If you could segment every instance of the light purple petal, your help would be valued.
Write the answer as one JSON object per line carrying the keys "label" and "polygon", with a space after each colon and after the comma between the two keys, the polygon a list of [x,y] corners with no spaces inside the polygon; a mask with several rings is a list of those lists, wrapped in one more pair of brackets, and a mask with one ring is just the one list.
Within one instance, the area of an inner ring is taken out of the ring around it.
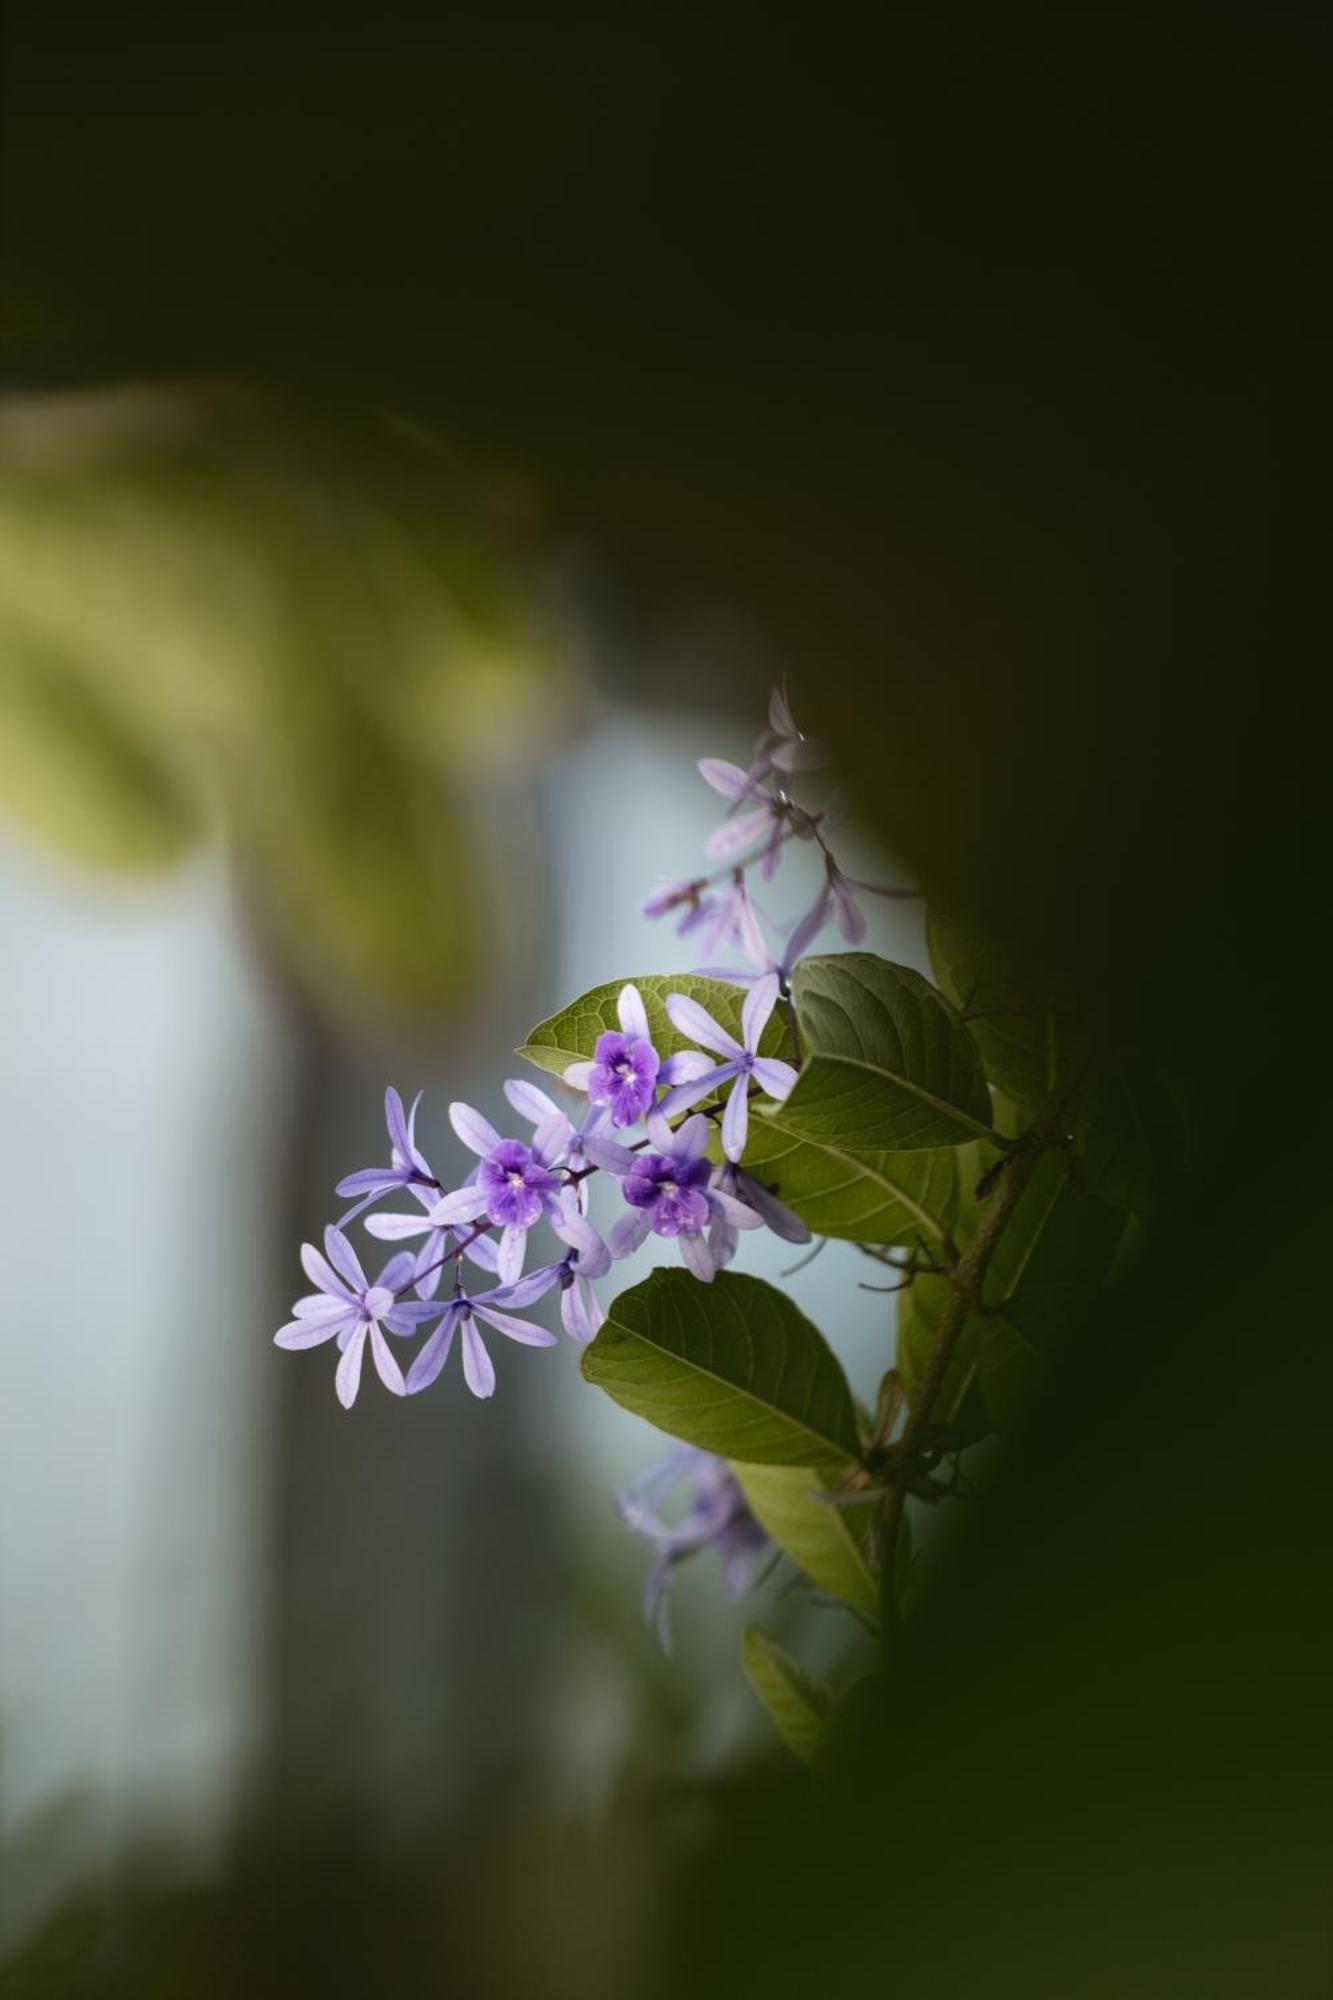
{"label": "light purple petal", "polygon": [[350,1302],[340,1297],[330,1297],[328,1293],[321,1292],[306,1296],[296,1301],[292,1309],[295,1318],[343,1319],[347,1314]]}
{"label": "light purple petal", "polygon": [[371,1324],[369,1336],[372,1355],[378,1375],[386,1388],[397,1397],[405,1395],[406,1389],[400,1367],[378,1327]]}
{"label": "light purple petal", "polygon": [[534,1133],[532,1141],[532,1152],[543,1166],[551,1168],[564,1156],[573,1138],[573,1128],[567,1116],[557,1108],[553,1108],[552,1114],[544,1120]]}
{"label": "light purple petal", "polygon": [[726,1158],[738,1162],[743,1154],[748,1132],[748,1076],[740,1075],[736,1080],[729,1095],[722,1120],[722,1148]]}
{"label": "light purple petal", "polygon": [[449,1107],[449,1117],[455,1131],[461,1142],[482,1157],[486,1157],[501,1143],[500,1136],[489,1122],[470,1106],[455,1100]]}
{"label": "light purple petal", "polygon": [[577,1342],[584,1344],[593,1337],[594,1329],[591,1324],[585,1301],[580,1297],[580,1288],[576,1282],[561,1293],[560,1308],[561,1321],[566,1333]]}
{"label": "light purple petal", "polygon": [[474,1305],[486,1304],[503,1308],[527,1306],[536,1302],[547,1293],[560,1276],[563,1265],[562,1260],[539,1267],[510,1284],[499,1286],[475,1296]]}
{"label": "light purple petal", "polygon": [[637,1162],[633,1153],[613,1140],[600,1134],[587,1134],[583,1141],[583,1150],[590,1162],[618,1177],[623,1177],[633,1172]]}
{"label": "light purple petal", "polygon": [[694,1081],[680,1084],[667,1092],[660,1101],[657,1110],[663,1119],[670,1119],[714,1092],[720,1084],[736,1073],[736,1063],[730,1062],[708,1069]]}
{"label": "light purple petal", "polygon": [[682,1231],[678,1238],[682,1259],[694,1276],[704,1282],[711,1282],[715,1274],[714,1262],[705,1237],[701,1231]]}
{"label": "light purple petal", "polygon": [[624,1034],[651,1042],[652,1038],[644,1003],[637,987],[628,982],[621,990],[618,1000],[618,1017],[621,1029]]}
{"label": "light purple petal", "polygon": [[456,1309],[450,1306],[435,1332],[429,1337],[412,1362],[407,1379],[407,1392],[414,1395],[431,1385],[442,1371],[450,1351],[457,1319]]}
{"label": "light purple petal", "polygon": [[757,1057],[754,1062],[752,1073],[756,1082],[767,1095],[779,1101],[785,1100],[799,1079],[797,1070],[787,1062],[775,1058]]}
{"label": "light purple petal", "polygon": [[503,1285],[511,1285],[521,1276],[526,1251],[527,1239],[527,1229],[510,1223],[503,1229],[499,1240],[497,1258],[497,1272]]}
{"label": "light purple petal", "polygon": [[494,1239],[488,1235],[478,1236],[467,1244],[463,1253],[471,1262],[492,1275],[497,1271],[498,1255]]}
{"label": "light purple petal", "polygon": [[493,1394],[496,1383],[494,1368],[489,1355],[472,1320],[468,1319],[463,1324],[461,1334],[464,1378],[474,1396],[485,1400]]}
{"label": "light purple petal", "polygon": [[354,1304],[354,1296],[327,1261],[313,1245],[303,1243],[300,1253],[300,1260],[307,1275],[314,1284],[327,1294]]}
{"label": "light purple petal", "polygon": [[580,1270],[584,1276],[593,1278],[604,1275],[610,1264],[610,1254],[601,1236],[586,1217],[570,1205],[563,1205],[558,1217],[552,1217],[552,1226],[559,1238],[578,1252]]}
{"label": "light purple petal", "polygon": [[764,837],[773,823],[772,808],[759,807],[726,820],[710,834],[704,845],[704,852],[713,859],[723,859],[755,844]]}
{"label": "light purple petal", "polygon": [[403,1184],[401,1174],[394,1169],[368,1168],[351,1173],[337,1183],[334,1192],[341,1197],[345,1197],[367,1193],[374,1195],[391,1190]]}
{"label": "light purple petal", "polygon": [[[781,1202],[763,1185],[747,1174],[739,1177],[745,1200],[759,1215],[767,1227],[785,1240],[795,1243],[808,1243],[812,1237],[811,1229],[794,1212]],[[718,1190],[717,1199],[728,1199]]]}
{"label": "light purple petal", "polygon": [[867,920],[850,886],[840,878],[833,884],[833,892],[838,932],[845,942],[854,945],[863,941],[867,932]]}
{"label": "light purple petal", "polygon": [[733,1261],[738,1245],[738,1232],[721,1212],[715,1214],[708,1232],[708,1245],[716,1271],[724,1269]]}
{"label": "light purple petal", "polygon": [[576,1062],[568,1066],[563,1073],[563,1080],[568,1087],[586,1092],[595,1066],[591,1060]]}
{"label": "light purple petal", "polygon": [[338,1399],[344,1408],[352,1408],[358,1392],[367,1331],[364,1321],[359,1326],[344,1350],[336,1371],[335,1386]]}
{"label": "light purple petal", "polygon": [[667,1086],[693,1081],[709,1073],[714,1067],[708,1055],[696,1048],[676,1052],[661,1064],[658,1074],[658,1083]]}
{"label": "light purple petal", "polygon": [[404,1164],[410,1163],[413,1148],[401,1097],[396,1089],[391,1086],[386,1089],[384,1108],[386,1125],[392,1148]]}
{"label": "light purple petal", "polygon": [[650,1223],[647,1213],[641,1210],[632,1210],[623,1215],[613,1226],[606,1240],[613,1259],[620,1259],[631,1255],[641,1247],[650,1232]]}
{"label": "light purple petal", "polygon": [[545,1120],[558,1114],[559,1108],[549,1096],[532,1083],[521,1079],[505,1080],[503,1087],[505,1096],[512,1107],[532,1124],[539,1125]]}
{"label": "light purple petal", "polygon": [[700,1158],[708,1147],[709,1121],[700,1114],[695,1114],[678,1127],[674,1135],[674,1149],[678,1156],[691,1160]]}
{"label": "light purple petal", "polygon": [[473,1310],[476,1315],[505,1336],[521,1344],[536,1347],[549,1347],[557,1344],[557,1336],[547,1329],[532,1325],[528,1322],[474,1299]]}
{"label": "light purple petal", "polygon": [[384,1313],[380,1323],[386,1330],[399,1337],[410,1337],[419,1332],[424,1323],[440,1315],[442,1308],[436,1300],[418,1300],[401,1302]]}
{"label": "light purple petal", "polygon": [[349,1286],[359,1295],[367,1289],[366,1275],[350,1242],[343,1232],[331,1224],[324,1232],[324,1243],[325,1253],[330,1262]]}
{"label": "light purple petal", "polygon": [[826,883],[812,907],[794,927],[783,952],[783,963],[789,971],[828,922],[832,912],[832,893]]}
{"label": "light purple petal", "polygon": [[711,788],[732,801],[753,798],[759,789],[749,773],[729,760],[709,757],[698,760],[697,768]]}
{"label": "light purple petal", "polygon": [[743,884],[738,889],[736,901],[736,917],[738,941],[742,950],[759,967],[768,967],[771,963],[771,955],[763,935],[754,906]]}
{"label": "light purple petal", "polygon": [[702,1046],[724,1056],[738,1056],[743,1052],[741,1046],[698,1002],[683,994],[669,994],[666,1000],[666,1009],[673,1024],[679,1032]]}
{"label": "light purple petal", "polygon": [[474,1185],[466,1185],[443,1196],[434,1206],[430,1213],[430,1220],[433,1226],[451,1225],[461,1222],[476,1221],[485,1211],[488,1199],[484,1190]]}
{"label": "light purple petal", "polygon": [[768,710],[769,726],[773,733],[781,739],[793,739],[798,733],[784,687],[775,686],[771,692]]}
{"label": "light purple petal", "polygon": [[416,1280],[416,1256],[410,1252],[401,1252],[388,1260],[376,1279],[376,1286],[396,1293],[404,1290]]}
{"label": "light purple petal", "polygon": [[746,1050],[753,1054],[757,1051],[760,1039],[779,997],[779,980],[776,972],[770,972],[754,984],[742,1005],[742,1031]]}
{"label": "light purple petal", "polygon": [[287,1323],[274,1337],[275,1344],[287,1350],[299,1350],[314,1347],[334,1337],[345,1327],[355,1323],[352,1317],[345,1314],[327,1319],[301,1318]]}
{"label": "light purple petal", "polygon": [[720,1188],[710,1189],[710,1203],[726,1220],[734,1228],[752,1230],[763,1226],[763,1217],[743,1201]]}
{"label": "light purple petal", "polygon": [[365,1226],[369,1234],[381,1241],[400,1241],[432,1233],[435,1225],[425,1216],[400,1215],[383,1211],[366,1217]]}

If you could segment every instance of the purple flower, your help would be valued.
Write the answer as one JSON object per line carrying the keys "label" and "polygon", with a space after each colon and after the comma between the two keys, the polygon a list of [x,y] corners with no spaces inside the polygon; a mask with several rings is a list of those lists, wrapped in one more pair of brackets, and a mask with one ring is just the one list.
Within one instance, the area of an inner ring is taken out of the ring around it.
{"label": "purple flower", "polygon": [[578,1343],[585,1344],[595,1336],[605,1318],[586,1269],[581,1268],[578,1253],[571,1252],[559,1265],[559,1282],[561,1287],[560,1306],[562,1324],[567,1334]]}
{"label": "purple flower", "polygon": [[709,894],[706,878],[677,878],[663,885],[647,898],[643,906],[643,913],[646,917],[655,918],[677,910],[681,911],[675,927],[677,936],[687,935],[705,921],[715,907],[715,898]]}
{"label": "purple flower", "polygon": [[827,863],[828,890],[839,933],[846,943],[856,945],[863,941],[867,932],[867,920],[856,898],[853,884],[841,873],[830,859]]}
{"label": "purple flower", "polygon": [[742,1156],[748,1131],[748,1093],[751,1080],[768,1096],[784,1101],[797,1081],[797,1070],[787,1062],[758,1054],[758,1044],[779,996],[779,979],[771,972],[757,981],[747,994],[742,1010],[743,1043],[739,1043],[697,1002],[680,993],[667,996],[667,1011],[677,1029],[725,1058],[720,1064],[669,1091],[660,1108],[667,1117],[699,1101],[729,1079],[735,1078],[722,1118],[722,1143],[726,1158],[737,1162]]}
{"label": "purple flower", "polygon": [[[464,1380],[474,1396],[484,1399],[493,1395],[496,1380],[493,1364],[477,1327],[478,1319],[517,1343],[543,1348],[557,1344],[556,1335],[516,1317],[507,1309],[535,1303],[558,1279],[561,1267],[553,1263],[510,1284],[498,1286],[469,1297],[457,1279],[453,1297],[445,1307],[438,1324],[413,1361],[406,1384],[408,1394],[416,1394],[433,1384],[447,1361],[456,1331],[461,1331]],[[437,1304],[432,1312],[441,1313]]]}
{"label": "purple flower", "polygon": [[714,758],[699,759],[698,768],[708,785],[731,801],[731,812],[709,836],[703,851],[717,860],[736,855],[762,841],[761,873],[767,881],[777,870],[783,836],[789,825],[796,831],[798,821],[809,823],[806,816],[782,795],[771,794],[759,780],[729,760]]}
{"label": "purple flower", "polygon": [[302,1245],[301,1264],[319,1291],[295,1302],[293,1319],[275,1334],[276,1345],[301,1350],[335,1338],[341,1353],[335,1384],[339,1401],[349,1409],[357,1396],[365,1346],[369,1341],[376,1369],[384,1385],[396,1396],[406,1393],[402,1374],[384,1338],[384,1331],[410,1337],[423,1321],[438,1314],[439,1306],[421,1301],[404,1301],[397,1295],[414,1282],[414,1259],[402,1252],[387,1263],[372,1286],[350,1243],[339,1227],[325,1230],[325,1258],[310,1244]]}
{"label": "purple flower", "polygon": [[605,1107],[590,1104],[577,1126],[573,1125],[555,1102],[542,1090],[527,1080],[509,1079],[504,1082],[504,1093],[511,1106],[537,1130],[546,1128],[549,1140],[554,1141],[557,1128],[554,1121],[564,1117],[569,1131],[563,1163],[577,1173],[588,1164],[582,1145],[587,1136],[603,1131],[609,1122],[609,1114]]}
{"label": "purple flower", "polygon": [[662,1061],[651,1041],[648,1020],[641,996],[634,984],[626,984],[618,997],[618,1012],[622,1030],[604,1032],[597,1040],[593,1059],[568,1065],[563,1080],[573,1088],[586,1091],[593,1105],[607,1108],[612,1125],[620,1129],[639,1121],[654,1104],[657,1085],[682,1082],[700,1072],[694,1052],[682,1053]]}
{"label": "purple flower", "polygon": [[562,1185],[555,1171],[567,1149],[572,1131],[568,1119],[559,1111],[536,1131],[531,1145],[501,1137],[485,1118],[467,1105],[451,1103],[449,1117],[459,1138],[481,1157],[473,1180],[436,1201],[423,1219],[380,1214],[367,1219],[369,1232],[385,1240],[400,1240],[424,1233],[428,1229],[473,1222],[484,1215],[501,1230],[496,1269],[503,1283],[512,1283],[522,1270],[528,1229],[544,1214],[551,1220],[559,1216]]}
{"label": "purple flower", "polygon": [[339,1221],[342,1228],[378,1197],[400,1187],[411,1186],[438,1189],[439,1185],[427,1161],[415,1143],[415,1119],[422,1095],[419,1091],[407,1115],[397,1089],[389,1086],[385,1095],[385,1119],[391,1146],[391,1164],[387,1167],[358,1170],[340,1180],[334,1191],[341,1196],[358,1195],[362,1197]]}
{"label": "purple flower", "polygon": [[653,1103],[661,1061],[652,1043],[646,1011],[637,988],[629,983],[622,988],[618,1001],[620,1032],[606,1031],[598,1037],[592,1061],[577,1062],[566,1069],[563,1080],[573,1088],[586,1091],[592,1104],[609,1108],[612,1123],[619,1128],[635,1123]]}
{"label": "purple flower", "polygon": [[658,1111],[646,1120],[652,1149],[634,1154],[606,1138],[589,1142],[594,1158],[622,1181],[622,1192],[632,1212],[621,1217],[607,1237],[609,1253],[619,1259],[636,1251],[652,1232],[678,1242],[685,1265],[702,1281],[711,1281],[717,1267],[706,1232],[720,1220],[738,1229],[761,1227],[760,1218],[714,1182],[713,1170],[706,1156],[708,1121],[699,1115],[688,1119],[674,1132]]}
{"label": "purple flower", "polygon": [[[778,1200],[772,1192],[754,1177],[732,1163],[728,1163],[716,1175],[715,1186],[718,1193],[726,1193],[758,1215],[764,1225],[788,1242],[803,1244],[811,1241],[812,1231],[795,1213]],[[724,1216],[717,1219],[710,1232],[710,1248],[719,1269],[731,1263],[738,1241],[734,1225]]]}
{"label": "purple flower", "polygon": [[[692,1446],[681,1446],[635,1481],[620,1498],[619,1509],[627,1526],[652,1544],[656,1555],[645,1584],[644,1615],[654,1625],[664,1650],[669,1650],[668,1594],[671,1576],[678,1563],[710,1547],[722,1556],[725,1589],[735,1597],[748,1585],[756,1559],[769,1545],[769,1539],[750,1512],[741,1488],[724,1460]],[[656,1511],[657,1502],[683,1481],[689,1496],[688,1511],[674,1525],[667,1526]]]}
{"label": "purple flower", "polygon": [[790,992],[791,975],[796,964],[833,914],[832,890],[825,883],[813,905],[793,926],[779,954],[775,956],[760,933],[741,944],[757,970],[707,966],[698,968],[699,976],[714,978],[739,986],[752,986],[769,972],[777,975],[781,994]]}
{"label": "purple flower", "polygon": [[786,773],[822,767],[828,760],[822,744],[804,736],[797,727],[784,689],[773,689],[769,705],[769,725],[757,741],[751,775],[759,779],[774,768]]}

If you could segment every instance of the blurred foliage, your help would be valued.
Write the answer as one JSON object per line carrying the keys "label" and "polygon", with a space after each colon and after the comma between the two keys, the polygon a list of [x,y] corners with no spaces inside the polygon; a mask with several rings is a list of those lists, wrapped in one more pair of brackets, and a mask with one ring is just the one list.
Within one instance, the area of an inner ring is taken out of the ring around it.
{"label": "blurred foliage", "polygon": [[576,687],[571,636],[541,579],[531,495],[517,480],[464,465],[431,439],[382,417],[351,420],[236,386],[190,386],[23,400],[0,412],[0,802],[44,840],[80,862],[136,872],[173,864],[220,822],[228,832],[268,946],[323,1004],[414,1013],[436,1023],[468,994],[467,940],[484,945],[497,931],[487,877],[520,864],[521,781],[572,722]]}

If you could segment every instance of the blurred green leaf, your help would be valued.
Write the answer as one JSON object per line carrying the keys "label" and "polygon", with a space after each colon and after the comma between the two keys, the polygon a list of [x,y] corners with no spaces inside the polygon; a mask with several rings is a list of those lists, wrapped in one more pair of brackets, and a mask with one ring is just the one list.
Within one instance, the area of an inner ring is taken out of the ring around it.
{"label": "blurred green leaf", "polygon": [[873,1503],[837,1504],[828,1497],[838,1483],[837,1475],[807,1467],[763,1466],[733,1462],[733,1469],[756,1519],[775,1543],[817,1587],[840,1599],[874,1624],[880,1615]]}
{"label": "blurred green leaf", "polygon": [[997,1088],[1024,1107],[1041,1104],[1054,1084],[1056,1060],[1055,1022],[1051,1009],[1024,989],[1005,968],[1000,954],[959,919],[930,903],[927,912],[927,939],[932,968],[941,990],[967,1018],[967,1026],[981,1054],[988,1075]]}
{"label": "blurred green leaf", "polygon": [[204,827],[194,799],[220,800],[251,904],[269,947],[325,1009],[404,1012],[436,1023],[471,998],[477,975],[525,933],[523,905],[498,924],[484,873],[510,868],[519,898],[531,872],[514,866],[531,841],[521,775],[557,738],[571,711],[572,674],[521,547],[489,509],[484,475],[374,418],[340,420],[242,387],[192,386],[8,402],[0,413],[0,795],[35,831],[85,862],[153,867],[176,856]]}
{"label": "blurred green leaf", "polygon": [[0,608],[0,795],[8,808],[41,838],[76,859],[132,870],[155,869],[175,863],[203,834],[202,815],[182,772],[152,750],[94,687],[86,686],[54,651],[21,635]]}
{"label": "blurred green leaf", "polygon": [[786,1747],[803,1762],[810,1763],[816,1757],[833,1700],[829,1686],[798,1663],[787,1651],[755,1625],[745,1631],[742,1652],[745,1674]]}
{"label": "blurred green leaf", "polygon": [[826,1466],[857,1460],[860,1450],[854,1407],[842,1367],[817,1329],[784,1294],[754,1277],[724,1272],[706,1286],[684,1270],[660,1269],[613,1301],[606,1321],[581,1357],[582,1374],[626,1408],[686,1442],[745,1463],[788,1466]]}
{"label": "blurred green leaf", "polygon": [[950,1003],[917,973],[864,952],[803,959],[795,970],[793,986],[803,1057],[801,1078],[780,1111],[784,1131],[835,1145],[852,1158],[881,1157],[884,1152],[953,1146],[990,1130],[990,1099],[978,1052]]}

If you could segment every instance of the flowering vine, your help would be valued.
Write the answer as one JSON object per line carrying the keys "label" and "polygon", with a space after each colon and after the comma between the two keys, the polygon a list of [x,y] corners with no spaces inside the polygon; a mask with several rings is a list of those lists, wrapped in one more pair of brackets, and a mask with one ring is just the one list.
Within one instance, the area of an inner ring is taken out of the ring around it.
{"label": "flowering vine", "polygon": [[[1011,988],[964,926],[932,908],[927,939],[938,984],[865,951],[867,897],[916,895],[852,877],[834,854],[835,806],[794,792],[825,760],[779,691],[747,764],[704,757],[698,770],[726,808],[704,846],[715,870],[669,880],[643,904],[697,949],[704,969],[610,983],[537,1026],[520,1052],[565,1093],[559,1099],[526,1078],[505,1079],[502,1092],[523,1136],[456,1101],[448,1118],[465,1157],[441,1177],[416,1137],[420,1101],[385,1093],[389,1161],[344,1176],[336,1193],[354,1204],[301,1259],[316,1289],[275,1337],[284,1348],[336,1343],[338,1400],[355,1403],[366,1351],[389,1392],[413,1397],[441,1381],[456,1346],[466,1389],[484,1400],[497,1388],[489,1336],[536,1349],[559,1341],[526,1314],[551,1293],[589,1381],[681,1441],[672,1457],[623,1496],[622,1515],[656,1550],[646,1608],[664,1633],[666,1585],[679,1560],[713,1548],[734,1589],[770,1545],[890,1642],[909,1602],[911,1503],[935,1504],[963,1489],[959,1455],[1008,1421],[1042,1371],[1043,1286],[1070,1284],[1067,1227],[1096,1242],[1088,1283],[1108,1282],[1122,1245],[1127,1205],[1088,1185],[1092,1141],[1081,1149],[1070,1124],[1086,1075],[1067,1071],[1064,1050],[1079,1044],[1043,1001]],[[744,1237],[765,1230],[793,1244],[843,1239],[893,1272],[898,1337],[871,1416],[857,1408],[833,1349],[779,1289],[734,1270]],[[746,1668],[788,1743],[806,1744],[828,1703],[821,1693],[805,1729],[791,1715],[814,1683],[766,1634],[749,1635]],[[763,905],[769,886],[792,855],[807,855],[816,877],[801,906],[779,924]],[[670,1256],[641,1283],[608,1299],[599,1292],[620,1262],[652,1242]],[[346,1233],[353,1223],[396,1250],[371,1283]],[[655,1508],[674,1486],[689,1493],[685,1515],[668,1524]],[[817,957],[812,948],[832,928],[847,951]],[[421,1342],[403,1369],[391,1343]]]}

